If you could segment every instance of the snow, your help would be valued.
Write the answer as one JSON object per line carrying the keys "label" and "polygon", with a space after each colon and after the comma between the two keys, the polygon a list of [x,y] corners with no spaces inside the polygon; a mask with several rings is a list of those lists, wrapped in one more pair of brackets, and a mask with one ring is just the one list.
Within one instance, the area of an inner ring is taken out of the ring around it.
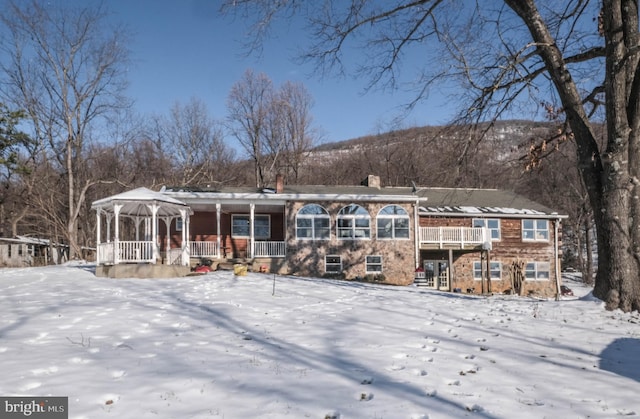
{"label": "snow", "polygon": [[472,417],[491,418],[595,418],[640,415],[640,316],[636,313],[609,312],[577,282],[567,283],[577,295],[559,301],[497,295],[488,297],[438,292],[414,287],[398,287],[254,273],[239,277],[226,270],[200,276],[155,280],[96,278],[92,264],[0,270],[0,396],[69,396],[69,418],[397,418],[420,419]]}

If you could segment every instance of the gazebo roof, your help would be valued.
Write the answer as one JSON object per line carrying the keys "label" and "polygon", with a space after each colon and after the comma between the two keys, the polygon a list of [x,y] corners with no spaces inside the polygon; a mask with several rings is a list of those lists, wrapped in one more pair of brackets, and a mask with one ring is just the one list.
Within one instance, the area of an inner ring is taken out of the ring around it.
{"label": "gazebo roof", "polygon": [[135,189],[98,200],[92,203],[91,208],[113,213],[115,204],[122,205],[119,214],[134,217],[138,216],[145,217],[152,216],[152,208],[155,204],[158,208],[157,215],[161,217],[168,216],[178,216],[182,210],[186,210],[191,213],[189,206],[183,202],[165,195],[159,192],[156,192],[144,187]]}

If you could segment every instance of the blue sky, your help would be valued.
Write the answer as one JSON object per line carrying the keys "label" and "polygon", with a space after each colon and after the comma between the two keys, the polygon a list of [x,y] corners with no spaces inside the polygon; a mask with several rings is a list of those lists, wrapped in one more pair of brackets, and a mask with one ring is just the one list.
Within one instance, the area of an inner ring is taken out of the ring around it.
{"label": "blue sky", "polygon": [[[316,126],[324,132],[323,142],[343,140],[403,127],[446,123],[453,116],[442,97],[433,96],[405,118],[402,126],[392,126],[392,121],[401,113],[399,108],[411,99],[411,95],[400,92],[370,92],[363,96],[365,81],[339,77],[323,78],[310,74],[312,67],[298,64],[293,59],[305,35],[288,27],[278,28],[279,37],[268,42],[261,56],[245,56],[241,45],[247,29],[244,23],[221,17],[217,14],[218,1],[209,0],[108,0],[107,4],[115,20],[126,24],[134,33],[130,48],[133,62],[129,70],[130,96],[134,99],[137,111],[144,114],[152,113],[165,114],[176,101],[185,103],[195,96],[205,102],[213,118],[223,119],[226,115],[226,100],[231,87],[248,68],[265,73],[277,85],[289,80],[303,83],[314,99],[315,105],[312,112]],[[354,61],[358,58],[354,50]]]}

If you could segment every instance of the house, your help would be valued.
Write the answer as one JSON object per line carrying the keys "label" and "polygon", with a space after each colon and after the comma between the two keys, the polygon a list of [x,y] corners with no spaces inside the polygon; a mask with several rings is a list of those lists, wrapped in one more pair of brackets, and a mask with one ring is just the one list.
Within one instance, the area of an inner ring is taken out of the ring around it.
{"label": "house", "polygon": [[[457,292],[512,292],[521,294],[556,295],[560,282],[561,221],[566,217],[514,193],[490,189],[464,189],[397,187],[381,187],[378,176],[369,176],[360,186],[338,186],[285,185],[282,177],[278,177],[275,188],[167,187],[156,193],[142,188],[92,203],[98,214],[98,275],[113,276],[106,272],[118,265],[134,264],[139,271],[141,264],[164,266],[182,266],[184,271],[202,258],[210,259],[214,265],[229,263],[246,263],[256,270],[292,275],[330,277],[398,285],[416,284],[424,287]],[[107,222],[107,235],[100,228],[103,217]]]}
{"label": "house", "polygon": [[50,264],[60,263],[68,260],[69,246],[57,243],[53,243],[47,239],[22,236],[7,238],[0,238],[0,266],[13,267],[36,266],[44,266]]}

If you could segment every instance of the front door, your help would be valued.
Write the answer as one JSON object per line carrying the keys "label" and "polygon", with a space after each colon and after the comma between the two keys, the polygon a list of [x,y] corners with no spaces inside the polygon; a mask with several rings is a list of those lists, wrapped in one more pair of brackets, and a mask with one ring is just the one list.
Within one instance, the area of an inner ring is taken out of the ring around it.
{"label": "front door", "polygon": [[425,260],[423,263],[426,281],[425,286],[435,289],[444,290],[449,290],[449,265],[447,261],[437,260]]}

